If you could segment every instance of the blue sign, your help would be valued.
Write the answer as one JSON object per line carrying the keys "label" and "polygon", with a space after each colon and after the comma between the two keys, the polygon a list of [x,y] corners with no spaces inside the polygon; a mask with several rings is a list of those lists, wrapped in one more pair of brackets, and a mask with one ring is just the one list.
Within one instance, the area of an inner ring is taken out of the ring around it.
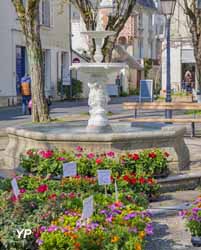
{"label": "blue sign", "polygon": [[140,102],[153,101],[153,80],[141,80],[140,83]]}

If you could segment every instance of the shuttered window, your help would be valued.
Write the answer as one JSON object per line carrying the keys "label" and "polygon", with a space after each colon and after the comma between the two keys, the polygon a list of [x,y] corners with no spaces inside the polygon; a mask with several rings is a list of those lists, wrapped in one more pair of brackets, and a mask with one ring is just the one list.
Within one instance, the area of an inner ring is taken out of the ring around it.
{"label": "shuttered window", "polygon": [[52,13],[51,8],[52,7],[50,1],[51,0],[42,0],[41,3],[41,24],[45,26],[50,27],[52,25],[51,20],[52,16],[51,18]]}

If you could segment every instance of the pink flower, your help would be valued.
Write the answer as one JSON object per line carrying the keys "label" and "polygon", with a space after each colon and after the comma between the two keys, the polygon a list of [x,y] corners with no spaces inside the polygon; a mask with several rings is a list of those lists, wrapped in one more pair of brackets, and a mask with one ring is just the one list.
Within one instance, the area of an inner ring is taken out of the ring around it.
{"label": "pink flower", "polygon": [[76,151],[81,152],[83,152],[83,148],[81,146],[77,146],[76,149]]}
{"label": "pink flower", "polygon": [[18,199],[14,194],[12,197],[11,195],[11,200],[12,202],[16,202]]}
{"label": "pink flower", "polygon": [[56,159],[59,161],[63,161],[67,160],[63,157],[60,157]]}
{"label": "pink flower", "polygon": [[78,158],[81,158],[82,156],[82,154],[81,153],[74,155]]}
{"label": "pink flower", "polygon": [[48,186],[45,184],[40,185],[37,189],[37,192],[42,193],[46,192],[48,190]]}
{"label": "pink flower", "polygon": [[20,193],[25,193],[26,191],[26,189],[22,188],[20,189]]}
{"label": "pink flower", "polygon": [[111,157],[115,157],[115,153],[112,151],[111,151],[107,153],[107,156]]}
{"label": "pink flower", "polygon": [[95,154],[91,153],[89,153],[88,155],[87,153],[87,158],[91,159],[95,157]]}
{"label": "pink flower", "polygon": [[76,196],[74,192],[70,192],[72,193],[69,193],[69,198],[74,199]]}
{"label": "pink flower", "polygon": [[41,150],[37,152],[39,153],[38,154],[42,157],[46,159],[50,158],[53,156],[53,152],[54,151],[50,150],[45,151]]}

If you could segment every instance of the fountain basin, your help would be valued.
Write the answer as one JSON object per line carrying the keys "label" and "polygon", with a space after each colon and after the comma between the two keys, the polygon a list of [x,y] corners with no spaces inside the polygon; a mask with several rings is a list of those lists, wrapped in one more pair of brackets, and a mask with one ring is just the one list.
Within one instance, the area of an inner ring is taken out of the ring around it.
{"label": "fountain basin", "polygon": [[185,128],[172,126],[152,128],[148,127],[132,127],[132,124],[128,123],[111,123],[112,131],[101,133],[86,133],[86,126],[87,122],[79,122],[58,123],[38,125],[39,124],[32,124],[8,128],[7,130],[9,142],[3,156],[5,168],[13,169],[18,167],[20,155],[29,149],[33,148],[44,149],[51,149],[57,147],[58,149],[75,150],[76,146],[82,146],[88,152],[92,152],[103,153],[109,151],[114,151],[118,154],[121,154],[127,151],[134,152],[145,149],[160,148],[170,153],[170,162],[169,167],[171,172],[177,173],[181,170],[187,168],[189,164],[189,152],[184,140]]}

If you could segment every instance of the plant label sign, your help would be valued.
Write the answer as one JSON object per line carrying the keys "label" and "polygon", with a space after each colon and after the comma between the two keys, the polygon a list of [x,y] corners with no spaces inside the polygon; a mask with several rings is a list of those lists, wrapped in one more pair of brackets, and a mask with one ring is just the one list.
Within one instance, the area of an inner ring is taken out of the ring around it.
{"label": "plant label sign", "polygon": [[13,191],[14,194],[17,199],[20,193],[19,188],[17,182],[18,181],[14,178],[11,182],[12,187]]}
{"label": "plant label sign", "polygon": [[63,176],[65,177],[76,176],[77,174],[77,163],[75,162],[70,162],[68,163],[64,163],[63,166]]}
{"label": "plant label sign", "polygon": [[98,176],[98,184],[101,185],[110,185],[111,183],[111,170],[97,170]]}
{"label": "plant label sign", "polygon": [[87,219],[91,217],[93,213],[94,208],[93,199],[93,195],[83,200],[83,208],[82,215],[82,219]]}

